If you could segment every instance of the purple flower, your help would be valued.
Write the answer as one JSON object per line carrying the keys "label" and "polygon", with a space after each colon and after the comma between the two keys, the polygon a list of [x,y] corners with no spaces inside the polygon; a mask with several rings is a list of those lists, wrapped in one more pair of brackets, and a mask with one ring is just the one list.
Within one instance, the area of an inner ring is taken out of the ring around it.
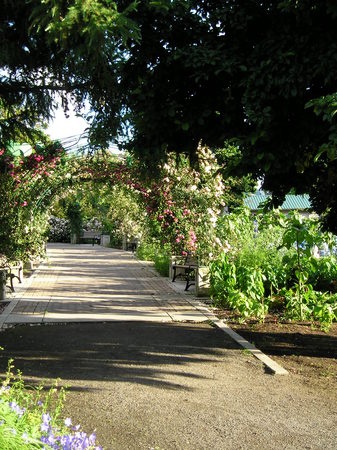
{"label": "purple flower", "polygon": [[43,414],[42,417],[41,431],[44,432],[48,433],[51,429],[50,423],[51,421],[51,416],[47,413],[48,414]]}
{"label": "purple flower", "polygon": [[25,410],[25,409],[20,407],[15,401],[11,401],[13,402],[9,402],[9,405],[12,410],[19,416],[22,416],[24,414]]}
{"label": "purple flower", "polygon": [[70,427],[72,425],[72,421],[71,418],[66,418],[64,421],[65,425],[68,427]]}
{"label": "purple flower", "polygon": [[[89,448],[95,448],[95,450],[104,450],[98,446],[94,447],[96,439],[95,432],[88,436],[85,432],[81,431],[80,425],[72,427],[72,433],[65,435],[55,435],[55,430],[51,426],[51,416],[48,414],[43,414],[42,417],[41,431],[45,433],[45,435],[41,437],[41,442],[48,445],[50,449],[51,448],[55,450],[85,450]],[[63,423],[68,427],[72,426],[72,422],[71,418],[66,418]]]}

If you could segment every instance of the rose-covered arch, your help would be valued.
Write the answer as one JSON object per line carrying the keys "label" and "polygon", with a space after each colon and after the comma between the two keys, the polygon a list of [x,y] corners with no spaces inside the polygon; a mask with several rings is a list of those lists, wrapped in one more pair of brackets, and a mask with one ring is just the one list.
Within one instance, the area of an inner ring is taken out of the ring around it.
{"label": "rose-covered arch", "polygon": [[145,179],[140,173],[141,162],[129,157],[119,161],[108,158],[91,158],[87,167],[82,166],[82,175],[92,180],[104,182],[113,185],[119,184],[138,195],[138,201],[142,204],[146,221],[147,235],[156,239],[162,247],[165,246],[171,254],[182,255],[191,253],[199,257],[201,262],[207,264],[211,258],[224,249],[216,234],[216,222],[224,207],[223,197],[226,188],[219,170],[219,166],[216,158],[210,149],[200,143],[197,150],[197,162],[191,167],[188,157],[169,153],[165,162],[158,166],[158,171],[155,177]]}
{"label": "rose-covered arch", "polygon": [[10,147],[0,149],[0,195],[1,201],[0,252],[10,259],[27,259],[31,256],[39,254],[44,246],[43,228],[44,222],[43,217],[51,198],[53,182],[60,178],[60,168],[63,167],[66,155],[64,149],[56,143],[45,146],[37,146],[25,154],[22,150],[15,151]]}
{"label": "rose-covered arch", "polygon": [[57,142],[51,142],[48,146],[37,145],[25,153],[12,146],[0,149],[0,253],[6,256],[8,260],[15,259],[25,260],[36,257],[44,252],[49,209],[57,196],[66,195],[69,189],[90,181],[107,184],[110,186],[123,185],[140,193],[144,191],[139,183],[133,179],[133,171],[127,159],[115,157],[103,152],[95,155],[69,153]]}
{"label": "rose-covered arch", "polygon": [[160,166],[156,177],[146,181],[140,174],[140,163],[129,156],[117,157],[105,152],[94,155],[68,154],[59,143],[54,142],[46,146],[36,146],[28,156],[22,153],[14,155],[9,149],[1,149],[0,154],[1,198],[2,205],[0,233],[1,252],[10,258],[26,259],[43,251],[48,212],[56,196],[67,192],[68,188],[88,182],[103,183],[109,186],[122,186],[134,194],[143,208],[147,231],[147,235],[157,239],[161,245],[166,245],[171,253],[177,254],[194,253],[205,262],[222,247],[216,237],[215,223],[223,207],[224,186],[216,159],[210,150],[199,144],[197,155],[199,164],[192,168],[187,157],[168,155],[167,161]]}

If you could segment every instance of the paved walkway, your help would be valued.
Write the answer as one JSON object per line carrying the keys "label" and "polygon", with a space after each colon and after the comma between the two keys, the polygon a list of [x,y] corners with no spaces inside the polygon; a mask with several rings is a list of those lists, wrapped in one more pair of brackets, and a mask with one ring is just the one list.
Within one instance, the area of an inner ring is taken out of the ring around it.
{"label": "paved walkway", "polygon": [[193,296],[193,287],[190,293],[183,292],[185,283],[177,281],[173,283],[167,278],[158,276],[148,263],[139,261],[129,252],[85,244],[78,245],[62,244],[48,244],[47,257],[30,279],[26,279],[23,286],[16,284],[16,291],[10,303],[0,316],[0,327],[17,323],[44,323],[106,321],[140,321],[173,322],[186,321],[201,322],[209,320],[211,312]]}
{"label": "paved walkway", "polygon": [[85,244],[78,245],[64,244],[48,244],[47,257],[30,279],[25,279],[23,286],[16,284],[16,291],[9,304],[0,315],[0,329],[16,324],[59,323],[129,321],[166,323],[179,322],[190,322],[199,323],[211,321],[241,346],[250,351],[273,372],[279,374],[288,374],[285,370],[217,318],[201,299],[196,298],[191,287],[189,292],[184,292],[185,282],[179,281],[172,283],[170,279],[158,275],[148,263],[137,260],[131,252]]}

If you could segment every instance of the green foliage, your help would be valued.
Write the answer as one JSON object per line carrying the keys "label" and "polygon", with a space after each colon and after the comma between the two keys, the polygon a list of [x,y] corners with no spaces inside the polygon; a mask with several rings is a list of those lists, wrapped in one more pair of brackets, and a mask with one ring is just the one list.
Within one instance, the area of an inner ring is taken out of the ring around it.
{"label": "green foliage", "polygon": [[284,316],[292,320],[302,320],[316,321],[321,323],[322,328],[328,330],[331,324],[337,321],[337,298],[336,294],[332,295],[328,292],[315,291],[312,286],[308,283],[301,297],[301,301],[299,303],[297,290],[289,289],[285,290],[284,294],[285,300],[285,307]]}
{"label": "green foliage", "polygon": [[79,235],[80,235],[82,231],[83,221],[81,207],[79,203],[75,201],[76,202],[70,202],[67,207],[66,214],[67,218],[68,218],[71,230],[71,234],[72,233]]}
{"label": "green foliage", "polygon": [[20,371],[14,372],[13,360],[9,360],[6,376],[0,389],[0,449],[5,450],[14,450],[45,449],[49,448],[58,449],[72,448],[93,450],[102,448],[95,445],[96,436],[93,434],[89,436],[81,430],[79,426],[71,428],[71,419],[62,420],[62,412],[65,399],[65,389],[58,387],[57,380],[50,389],[46,390],[43,385],[35,387],[25,385]]}
{"label": "green foliage", "polygon": [[2,44],[2,64],[0,116],[0,145],[19,138],[23,141],[41,141],[43,136],[36,125],[49,120],[55,108],[57,94],[61,97],[64,110],[68,111],[70,103],[74,103],[76,112],[80,113],[87,101],[91,105],[90,113],[92,125],[89,135],[93,143],[103,144],[115,137],[119,123],[115,120],[122,103],[116,94],[120,82],[119,67],[123,58],[127,56],[126,41],[131,38],[135,43],[139,38],[139,28],[129,17],[138,2],[129,1],[124,9],[120,2],[102,0],[88,1],[72,0],[68,2],[49,0],[42,1],[10,0],[5,2],[0,13]]}
{"label": "green foliage", "polygon": [[154,259],[154,266],[155,268],[161,276],[167,277],[169,276],[170,256],[168,252],[164,250],[166,249],[162,249],[157,253],[155,254]]}
{"label": "green foliage", "polygon": [[219,224],[219,235],[224,235],[229,242],[228,251],[211,263],[210,270],[211,289],[214,303],[237,311],[242,318],[253,317],[262,320],[269,311],[282,313],[284,317],[296,320],[311,320],[321,322],[323,327],[327,327],[337,319],[336,286],[337,282],[337,261],[334,255],[318,257],[312,255],[313,248],[335,242],[330,234],[321,232],[317,220],[304,218],[295,213],[285,216],[277,212],[256,216],[253,221],[246,210],[239,213],[224,216]]}
{"label": "green foliage", "polygon": [[232,176],[242,162],[243,155],[239,147],[228,142],[226,142],[224,146],[215,150],[215,155],[217,159],[223,179],[225,189],[223,197],[227,210],[232,211],[243,206],[243,199],[247,194],[256,190],[257,184],[250,174],[240,174],[240,176]]}
{"label": "green foliage", "polygon": [[268,306],[263,302],[264,292],[264,276],[261,270],[257,268],[253,269],[250,267],[242,267],[237,268],[235,264],[229,258],[227,254],[223,254],[219,260],[213,261],[210,265],[210,269],[211,291],[213,295],[215,305],[226,306],[237,311],[242,318],[255,317],[263,320],[268,310]]}
{"label": "green foliage", "polygon": [[[315,245],[320,246],[324,241],[324,236],[319,230],[319,225],[317,221],[304,218],[294,211],[286,220],[286,229],[283,235],[283,240],[282,245],[288,249],[295,248],[295,252],[292,256],[284,260],[286,264],[285,270],[290,267],[294,275],[294,287],[296,292],[296,296],[290,295],[290,299],[288,303],[292,305],[292,310],[299,311],[299,316],[302,320],[305,316],[305,300],[312,297],[313,290],[312,285],[308,283],[310,272],[313,272],[316,264],[315,258],[311,256],[312,250]],[[325,239],[327,239],[328,235],[325,235]]]}
{"label": "green foliage", "polygon": [[336,123],[337,17],[333,3],[324,1],[313,4],[312,0],[261,2],[230,0],[223,2],[189,0],[127,1],[44,1],[10,0],[5,2],[0,13],[2,44],[2,64],[0,116],[0,143],[5,144],[14,139],[37,141],[45,140],[37,124],[49,120],[55,106],[56,93],[61,94],[63,110],[68,111],[70,102],[75,102],[75,111],[80,114],[89,102],[89,137],[92,149],[100,148],[116,137],[148,166],[152,164],[156,168],[169,152],[188,154],[194,159],[200,138],[210,148],[222,147],[226,140],[238,144],[242,156],[232,168],[238,176],[253,174],[253,179],[264,178],[264,188],[272,192],[274,205],[280,204],[290,188],[309,193],[315,210],[322,218],[326,227],[337,232],[336,209]]}
{"label": "green foliage", "polygon": [[321,116],[323,121],[328,123],[330,125],[329,129],[330,133],[328,137],[328,142],[323,143],[320,147],[319,151],[315,157],[315,160],[318,161],[322,156],[326,156],[328,160],[333,161],[337,159],[337,139],[336,120],[335,116],[337,111],[337,92],[329,95],[325,95],[319,98],[311,100],[307,103],[306,108],[312,108],[317,116]]}
{"label": "green foliage", "polygon": [[252,174],[254,179],[264,177],[264,188],[273,193],[274,206],[280,205],[291,188],[310,194],[315,211],[324,217],[325,226],[336,232],[337,228],[336,214],[336,125],[335,104],[337,57],[337,17],[331,6],[332,2],[316,2],[314,6],[311,0],[295,2],[251,2],[239,3],[235,0],[221,2],[177,1],[170,2],[168,9],[151,9],[148,2],[142,2],[132,18],[142,26],[141,39],[131,48],[123,70],[121,86],[130,93],[127,99],[127,117],[133,128],[132,138],[128,147],[150,162],[163,156],[163,150],[193,153],[200,138],[210,147],[221,147],[226,139],[239,145],[243,157],[232,168],[238,176]]}
{"label": "green foliage", "polygon": [[154,241],[147,241],[143,240],[145,241],[141,241],[136,250],[136,254],[139,259],[147,261],[154,261],[155,256],[157,252],[158,247],[161,245],[157,242],[156,244]]}
{"label": "green foliage", "polygon": [[230,248],[230,253],[235,260],[236,267],[241,267],[260,268],[265,276],[265,289],[268,294],[277,291],[279,285],[284,285],[287,275],[284,271],[283,257],[286,251],[280,248],[282,241],[283,228],[279,224],[280,216],[275,213],[266,215],[262,215],[252,218],[249,210],[245,208],[231,214],[224,215],[220,218],[218,223],[217,232],[221,240],[227,240]]}
{"label": "green foliage", "polygon": [[311,258],[311,266],[309,272],[308,282],[318,291],[333,292],[333,293],[337,292],[337,260],[336,255],[329,255],[319,258]]}
{"label": "green foliage", "polygon": [[125,186],[116,186],[112,187],[108,185],[105,192],[105,201],[109,203],[109,207],[105,219],[105,223],[109,222],[113,227],[115,234],[120,236],[120,238],[124,237],[129,241],[135,238],[139,240],[142,236],[144,228],[145,212],[141,204],[138,199],[138,195],[133,191]]}
{"label": "green foliage", "polygon": [[161,246],[159,241],[151,240],[147,241],[143,241],[137,246],[136,255],[140,260],[151,261],[154,263],[155,268],[161,276],[167,277],[169,276],[170,254],[170,246]]}

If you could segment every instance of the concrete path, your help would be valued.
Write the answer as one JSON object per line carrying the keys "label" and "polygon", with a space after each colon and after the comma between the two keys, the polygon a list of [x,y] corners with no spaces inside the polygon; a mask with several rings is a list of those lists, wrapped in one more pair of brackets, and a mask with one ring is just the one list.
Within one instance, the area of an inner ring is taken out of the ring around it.
{"label": "concrete path", "polygon": [[193,286],[190,294],[183,291],[185,283],[177,281],[173,283],[167,278],[161,277],[145,262],[138,261],[132,253],[88,244],[75,245],[65,244],[49,244],[47,250],[47,258],[29,280],[25,280],[23,288],[17,284],[16,291],[10,304],[0,316],[0,327],[20,323],[38,323],[128,321],[176,322],[183,321],[203,322],[210,319],[210,311],[193,296]]}

